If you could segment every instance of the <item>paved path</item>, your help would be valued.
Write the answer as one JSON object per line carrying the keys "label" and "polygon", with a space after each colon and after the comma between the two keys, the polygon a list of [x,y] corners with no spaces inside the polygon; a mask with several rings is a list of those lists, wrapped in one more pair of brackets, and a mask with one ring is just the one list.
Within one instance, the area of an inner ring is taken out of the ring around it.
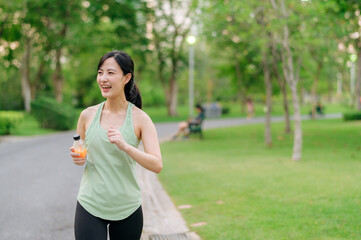
{"label": "paved path", "polygon": [[[45,136],[18,138],[0,137],[0,239],[15,240],[73,240],[73,221],[75,209],[76,199],[83,168],[74,165],[70,159],[68,152],[72,142],[73,131],[69,131]],[[144,222],[144,233],[142,239],[149,239],[149,235],[187,233],[188,239],[197,239],[197,236],[190,232],[180,214],[159,182],[156,175],[139,167],[138,169],[140,184],[143,192]],[[205,120],[205,128],[214,128],[264,122],[264,118],[257,118],[249,120],[242,118],[230,119]],[[177,123],[165,123],[156,125],[160,141],[168,140],[177,128]],[[328,118],[340,118],[341,114],[327,115]],[[177,239],[186,239],[184,235],[177,234]],[[275,121],[283,121],[282,117],[272,119]],[[171,239],[158,237],[152,239]]]}

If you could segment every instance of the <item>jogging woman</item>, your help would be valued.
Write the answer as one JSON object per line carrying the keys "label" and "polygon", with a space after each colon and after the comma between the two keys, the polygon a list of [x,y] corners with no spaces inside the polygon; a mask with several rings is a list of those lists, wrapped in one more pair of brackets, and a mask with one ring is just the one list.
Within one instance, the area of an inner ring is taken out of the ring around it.
{"label": "jogging woman", "polygon": [[[79,154],[74,152],[74,147],[70,148],[73,161],[76,165],[86,164],[83,174],[77,199],[74,228],[76,240],[107,240],[108,231],[111,240],[119,239],[126,240],[139,240],[142,232],[143,222],[141,192],[137,182],[135,169],[136,163],[149,170],[159,174],[162,168],[162,159],[156,130],[152,121],[146,113],[141,110],[142,104],[140,93],[134,82],[134,64],[130,56],[124,52],[118,51],[113,51],[104,55],[100,60],[98,67],[97,80],[102,96],[107,99],[98,105],[92,106],[82,111],[78,121],[77,132],[85,142],[87,150],[87,158],[78,158]],[[143,142],[144,152],[137,148],[141,140]]]}

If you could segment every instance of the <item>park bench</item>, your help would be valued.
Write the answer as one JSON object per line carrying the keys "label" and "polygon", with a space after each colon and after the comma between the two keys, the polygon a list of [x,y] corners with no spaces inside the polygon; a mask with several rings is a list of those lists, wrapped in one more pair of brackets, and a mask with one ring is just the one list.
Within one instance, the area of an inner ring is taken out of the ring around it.
{"label": "park bench", "polygon": [[202,116],[199,120],[198,122],[190,122],[188,126],[189,132],[189,136],[191,136],[193,134],[199,134],[200,138],[203,139],[202,126],[202,124],[204,120],[204,115],[202,115]]}

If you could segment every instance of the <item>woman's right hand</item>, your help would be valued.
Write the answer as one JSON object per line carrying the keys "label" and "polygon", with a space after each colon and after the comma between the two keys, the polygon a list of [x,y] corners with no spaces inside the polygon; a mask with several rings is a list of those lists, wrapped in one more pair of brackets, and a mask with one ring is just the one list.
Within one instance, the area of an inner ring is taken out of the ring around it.
{"label": "woman's right hand", "polygon": [[73,147],[74,146],[70,147],[70,156],[72,157],[74,164],[81,166],[84,165],[85,161],[86,163],[86,158],[82,158],[78,157],[80,156],[80,154],[75,152],[75,148]]}

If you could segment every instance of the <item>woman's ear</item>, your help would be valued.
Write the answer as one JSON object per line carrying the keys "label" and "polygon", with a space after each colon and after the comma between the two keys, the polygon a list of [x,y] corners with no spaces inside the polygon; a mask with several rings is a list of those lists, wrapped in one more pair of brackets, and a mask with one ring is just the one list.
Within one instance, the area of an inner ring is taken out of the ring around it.
{"label": "woman's ear", "polygon": [[124,78],[125,81],[124,82],[125,85],[129,82],[132,77],[132,75],[133,74],[129,73],[125,75]]}

